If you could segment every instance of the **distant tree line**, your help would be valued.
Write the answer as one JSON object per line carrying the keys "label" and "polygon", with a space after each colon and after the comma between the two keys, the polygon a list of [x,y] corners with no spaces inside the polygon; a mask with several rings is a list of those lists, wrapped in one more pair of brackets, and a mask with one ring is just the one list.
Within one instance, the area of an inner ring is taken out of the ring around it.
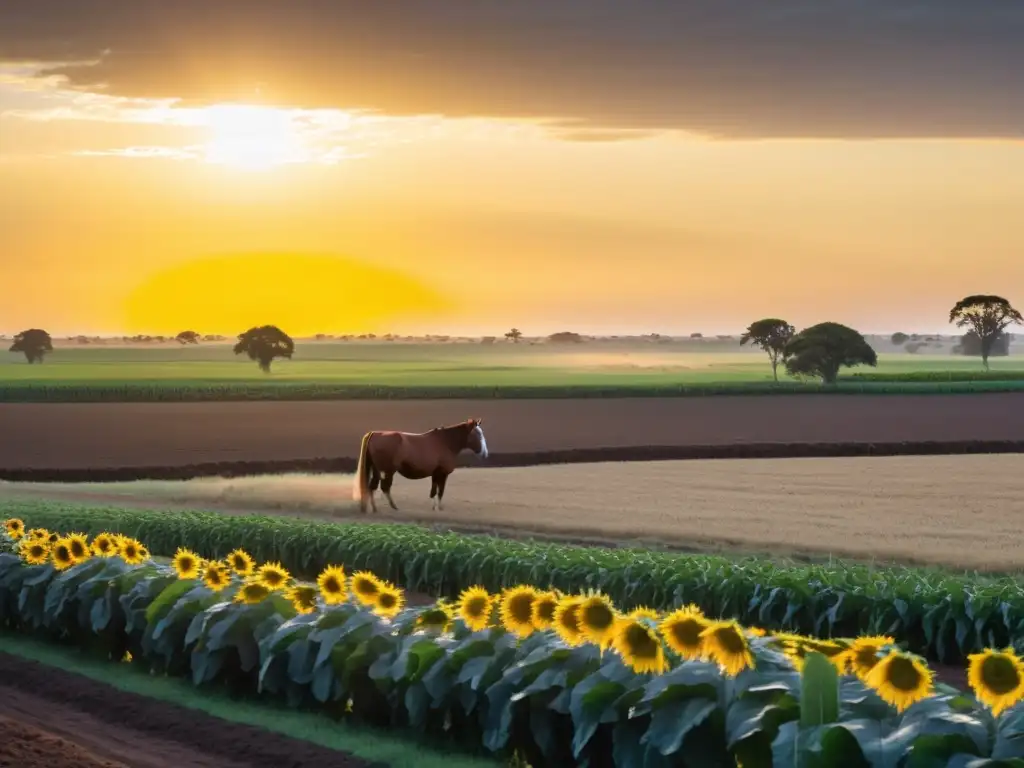
{"label": "distant tree line", "polygon": [[[774,379],[778,381],[778,367],[781,362],[790,376],[819,378],[826,383],[835,383],[841,369],[860,365],[877,366],[877,355],[862,334],[842,324],[831,322],[820,323],[797,333],[795,327],[779,318],[766,318],[752,323],[740,338],[740,345],[750,344],[761,348],[768,354]],[[994,355],[1008,355],[1011,336],[1006,329],[1012,324],[1024,324],[1024,316],[1001,296],[977,294],[961,299],[950,311],[949,322],[967,330],[954,353],[981,357],[985,370],[989,370],[989,358]],[[911,351],[907,342],[913,338],[913,344],[924,344],[908,334],[898,333],[891,337],[892,342]]]}
{"label": "distant tree line", "polygon": [[[839,323],[823,322],[798,332],[793,325],[780,318],[764,318],[750,324],[740,338],[739,344],[759,347],[768,354],[774,380],[778,381],[778,368],[781,363],[790,376],[820,378],[824,383],[835,383],[841,369],[860,365],[877,366],[877,354],[860,332]],[[1024,316],[1002,296],[976,294],[961,299],[950,311],[949,323],[967,329],[953,353],[980,357],[987,371],[990,357],[1008,355],[1012,335],[1006,330],[1013,324],[1024,324]],[[273,324],[250,328],[238,336],[232,352],[237,355],[244,354],[263,371],[269,373],[274,359],[294,357],[295,343],[289,335]],[[29,364],[42,363],[46,355],[54,351],[50,333],[42,329],[32,328],[16,334],[9,352],[23,354]],[[146,342],[175,341],[182,345],[195,345],[203,341],[226,341],[225,336],[205,335],[186,329],[170,339],[163,336],[145,336],[123,337],[125,341]],[[891,343],[912,352],[938,337],[920,337],[899,332],[892,335]],[[547,336],[548,343],[577,344],[585,339],[578,333],[563,331]],[[524,336],[519,329],[513,328],[503,335],[507,341],[517,345]],[[428,336],[429,341],[449,341],[449,336]],[[480,343],[493,344],[497,337],[484,337]],[[91,343],[87,336],[74,337],[80,343]],[[376,339],[375,334],[362,334],[357,339]],[[691,333],[690,339],[703,340],[703,334]],[[383,339],[394,342],[398,337],[388,333]],[[658,334],[649,334],[652,341],[663,340]],[[317,334],[318,341],[331,338],[324,334]]]}

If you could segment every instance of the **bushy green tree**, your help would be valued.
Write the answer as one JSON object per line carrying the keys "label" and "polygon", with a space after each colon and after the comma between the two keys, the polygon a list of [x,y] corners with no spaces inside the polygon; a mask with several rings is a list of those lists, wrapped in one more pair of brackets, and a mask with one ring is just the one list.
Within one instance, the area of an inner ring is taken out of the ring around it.
{"label": "bushy green tree", "polygon": [[860,333],[842,324],[831,322],[825,322],[810,327],[795,335],[786,346],[783,353],[787,372],[792,376],[820,378],[826,384],[836,383],[840,368],[862,365],[877,366],[877,354]]}
{"label": "bushy green tree", "polygon": [[16,335],[9,351],[15,353],[22,353],[30,365],[38,362],[43,362],[45,355],[53,351],[52,340],[48,332],[41,329],[28,329]]}
{"label": "bushy green tree", "polygon": [[966,327],[980,339],[980,352],[985,370],[989,369],[989,358],[996,343],[1011,324],[1024,323],[1024,316],[1003,297],[992,295],[971,295],[959,301],[950,311],[949,322],[954,323],[960,328]]}
{"label": "bushy green tree", "polygon": [[234,347],[234,354],[240,354],[245,353],[252,360],[256,361],[262,371],[269,374],[273,360],[280,357],[291,358],[294,352],[294,342],[288,335],[272,324],[259,327],[255,327],[238,336],[239,341]]}

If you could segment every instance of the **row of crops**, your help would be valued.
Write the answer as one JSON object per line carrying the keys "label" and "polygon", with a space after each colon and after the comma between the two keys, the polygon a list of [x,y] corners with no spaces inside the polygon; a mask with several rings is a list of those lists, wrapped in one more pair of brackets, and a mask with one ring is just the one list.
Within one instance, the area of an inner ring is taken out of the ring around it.
{"label": "row of crops", "polygon": [[158,674],[188,676],[196,686],[226,686],[236,694],[260,696],[378,726],[407,728],[497,755],[519,757],[532,765],[647,766],[943,766],[1024,768],[1024,661],[1010,649],[987,649],[968,658],[969,693],[938,684],[926,662],[886,635],[822,640],[713,618],[692,604],[666,613],[643,607],[626,613],[601,591],[569,592],[523,584],[493,592],[477,584],[462,591],[456,601],[408,609],[402,589],[366,570],[348,573],[341,564],[328,564],[311,583],[296,578],[280,562],[258,562],[240,546],[215,560],[181,547],[166,564],[153,560],[146,541],[112,532],[61,535],[11,517],[0,536],[0,621],[5,629],[72,644]]}
{"label": "row of crops", "polygon": [[24,518],[29,524],[64,533],[111,531],[145,540],[157,555],[169,556],[183,547],[207,558],[221,558],[240,544],[259,560],[278,562],[300,578],[313,578],[332,562],[373,572],[409,590],[448,599],[477,584],[494,593],[515,582],[542,585],[569,593],[582,589],[597,589],[628,611],[640,605],[667,611],[691,603],[712,616],[731,616],[746,624],[823,638],[878,633],[897,637],[906,648],[935,662],[958,663],[987,647],[1024,646],[1024,582],[1012,576],[959,575],[916,569],[836,563],[782,566],[763,560],[512,541],[493,537],[434,532],[413,526],[393,524],[336,524],[279,517],[227,516],[206,512],[167,512],[40,502],[8,502],[0,512]]}
{"label": "row of crops", "polygon": [[75,382],[49,383],[10,383],[0,386],[0,403],[63,402],[173,402],[276,400],[289,401],[337,400],[482,399],[572,399],[662,397],[699,397],[743,395],[830,394],[943,394],[1024,391],[1024,372],[1001,372],[994,377],[959,372],[955,374],[885,374],[852,376],[833,385],[823,385],[811,382],[752,382],[672,384],[528,386],[512,385],[488,386],[387,386],[301,382],[297,381],[211,382],[142,381],[118,383]]}

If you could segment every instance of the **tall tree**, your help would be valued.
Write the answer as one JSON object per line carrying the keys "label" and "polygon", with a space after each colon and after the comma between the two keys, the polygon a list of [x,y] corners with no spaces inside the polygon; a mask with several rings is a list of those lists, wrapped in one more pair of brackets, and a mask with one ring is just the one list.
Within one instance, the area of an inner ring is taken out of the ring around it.
{"label": "tall tree", "polygon": [[743,334],[740,339],[740,345],[752,344],[766,351],[771,362],[774,380],[778,381],[777,369],[787,344],[795,334],[795,327],[783,320],[775,318],[767,318],[752,323]]}
{"label": "tall tree", "polygon": [[270,373],[272,361],[277,357],[291,358],[294,351],[294,342],[288,335],[272,324],[259,327],[255,327],[238,336],[239,342],[233,347],[236,355],[244,353],[252,360],[257,361],[260,369],[266,373]]}
{"label": "tall tree", "polygon": [[174,339],[183,345],[198,344],[200,339],[200,334],[194,331],[188,330],[178,333]]}
{"label": "tall tree", "polygon": [[518,343],[520,338],[522,337],[522,333],[518,329],[513,327],[510,331],[505,334],[505,338],[513,342],[514,343]]}
{"label": "tall tree", "polygon": [[806,329],[795,335],[786,346],[783,354],[787,372],[794,376],[812,376],[820,378],[824,383],[831,384],[836,382],[840,368],[861,365],[877,366],[877,354],[860,333],[844,325],[832,322],[824,322]]}
{"label": "tall tree", "polygon": [[16,335],[9,351],[15,353],[22,353],[30,365],[38,362],[43,362],[45,354],[53,352],[52,340],[47,331],[40,329],[28,329]]}
{"label": "tall tree", "polygon": [[988,358],[996,341],[1011,324],[1024,323],[1024,316],[1003,297],[992,295],[971,295],[959,301],[950,311],[949,322],[954,323],[959,327],[967,327],[980,338],[982,360],[985,370],[989,370]]}

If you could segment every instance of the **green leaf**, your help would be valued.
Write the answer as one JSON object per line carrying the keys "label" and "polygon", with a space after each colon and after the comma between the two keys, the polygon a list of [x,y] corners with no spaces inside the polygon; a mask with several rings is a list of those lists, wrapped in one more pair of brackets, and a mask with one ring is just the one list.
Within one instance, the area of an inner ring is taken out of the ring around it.
{"label": "green leaf", "polygon": [[675,700],[656,710],[652,714],[649,728],[643,736],[641,742],[655,749],[662,755],[667,756],[678,752],[687,734],[706,720],[717,707],[716,701],[700,698],[694,698],[687,700]]}
{"label": "green leaf", "polygon": [[805,657],[801,677],[800,722],[801,728],[809,728],[836,722],[839,718],[839,679],[837,670],[822,653],[810,652]]}

